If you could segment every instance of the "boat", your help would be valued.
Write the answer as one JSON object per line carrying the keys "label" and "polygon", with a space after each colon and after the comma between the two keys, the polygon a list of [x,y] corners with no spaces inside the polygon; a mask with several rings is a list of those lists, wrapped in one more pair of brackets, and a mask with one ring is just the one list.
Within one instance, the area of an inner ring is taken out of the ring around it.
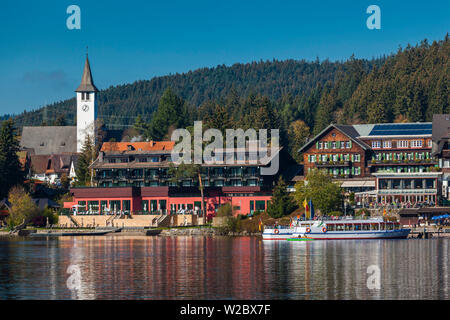
{"label": "boat", "polygon": [[314,241],[315,239],[307,237],[293,237],[295,238],[291,238],[285,239],[288,241]]}
{"label": "boat", "polygon": [[288,240],[286,239],[293,237],[294,227],[288,226],[283,226],[277,225],[275,226],[264,226],[264,229],[262,235],[263,240]]}
{"label": "boat", "polygon": [[339,240],[362,239],[406,239],[411,231],[410,229],[401,228],[399,222],[384,221],[383,218],[376,218],[374,219],[366,219],[358,220],[352,219],[330,220],[320,220],[298,221],[295,226],[291,238],[303,238],[305,237],[316,240]]}

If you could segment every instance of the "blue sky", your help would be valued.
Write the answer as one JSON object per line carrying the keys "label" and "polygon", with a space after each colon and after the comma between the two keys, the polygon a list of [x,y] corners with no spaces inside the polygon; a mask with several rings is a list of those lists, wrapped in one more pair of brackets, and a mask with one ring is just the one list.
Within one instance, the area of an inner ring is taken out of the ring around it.
{"label": "blue sky", "polygon": [[[0,7],[0,114],[17,113],[38,108],[46,104],[73,97],[81,78],[87,45],[95,84],[100,89],[177,72],[184,72],[203,67],[271,59],[299,59],[314,60],[317,56],[321,59],[340,60],[346,59],[353,53],[360,58],[369,58],[395,52],[401,44],[404,48],[408,43],[415,44],[426,37],[430,41],[442,39],[449,30],[450,18],[450,1],[416,1],[411,0],[381,1],[377,0],[363,1],[332,0],[312,1],[235,0],[219,1],[155,1],[151,0],[143,1],[132,0],[122,1],[19,1],[2,0]],[[367,17],[366,8],[374,3],[381,8],[381,30],[369,30],[366,26]],[[66,21],[69,16],[66,12],[67,7],[74,4],[81,8],[81,30],[67,30]]]}

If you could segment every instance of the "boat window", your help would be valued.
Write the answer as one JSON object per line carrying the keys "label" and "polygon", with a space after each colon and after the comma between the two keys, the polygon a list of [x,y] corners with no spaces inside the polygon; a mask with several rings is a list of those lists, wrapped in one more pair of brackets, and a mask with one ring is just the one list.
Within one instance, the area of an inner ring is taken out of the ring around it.
{"label": "boat window", "polygon": [[346,224],[345,227],[345,231],[350,231],[354,228],[352,228],[352,224]]}
{"label": "boat window", "polygon": [[355,224],[354,228],[355,226],[354,230],[356,231],[360,231],[361,229],[361,225],[359,224]]}
{"label": "boat window", "polygon": [[385,223],[381,223],[380,226],[380,230],[385,230]]}
{"label": "boat window", "polygon": [[379,225],[377,224],[372,224],[372,230],[379,230]]}
{"label": "boat window", "polygon": [[335,231],[335,225],[333,224],[329,224],[331,225],[327,225],[326,227],[328,231]]}
{"label": "boat window", "polygon": [[362,230],[370,230],[370,225],[368,224],[362,224]]}

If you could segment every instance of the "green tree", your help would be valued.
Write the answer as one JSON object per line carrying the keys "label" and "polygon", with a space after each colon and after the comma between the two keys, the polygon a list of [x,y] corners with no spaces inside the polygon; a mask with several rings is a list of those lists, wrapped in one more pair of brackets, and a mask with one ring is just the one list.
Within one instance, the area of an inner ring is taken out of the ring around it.
{"label": "green tree", "polygon": [[87,135],[85,142],[83,146],[81,154],[79,156],[76,168],[75,167],[76,176],[77,182],[76,180],[76,185],[81,186],[91,186],[93,175],[93,170],[89,168],[94,161],[97,157],[97,153],[96,149],[93,144],[89,135]]}
{"label": "green tree", "polygon": [[172,128],[178,128],[182,127],[185,123],[186,118],[184,101],[179,97],[168,87],[163,94],[160,100],[158,108],[156,112],[153,116],[152,120],[150,124],[150,136],[156,140],[161,140],[169,136],[169,130]]}
{"label": "green tree", "polygon": [[17,153],[19,149],[18,141],[14,127],[13,121],[11,119],[3,122],[0,132],[0,198],[6,197],[11,187],[15,185],[23,183],[24,174],[21,167]]}
{"label": "green tree", "polygon": [[274,187],[272,197],[268,205],[267,211],[268,215],[274,218],[279,218],[290,214],[296,209],[296,205],[292,197],[287,190],[286,182],[280,177],[278,181],[276,186]]}
{"label": "green tree", "polygon": [[302,204],[305,199],[309,202],[311,199],[315,209],[319,209],[322,215],[326,215],[334,211],[339,211],[343,202],[343,197],[341,188],[337,183],[333,182],[331,176],[322,170],[314,169],[305,178],[306,181],[300,181],[296,183],[295,188],[294,197],[298,204]]}
{"label": "green tree", "polygon": [[35,217],[40,213],[38,208],[28,193],[24,189],[22,186],[15,186],[11,188],[8,197],[9,201],[11,205],[11,209],[10,214],[7,219],[8,228],[12,228],[24,222],[27,224]]}
{"label": "green tree", "polygon": [[65,118],[64,114],[59,114],[55,121],[54,121],[53,125],[56,126],[66,126],[67,124],[67,122]]}
{"label": "green tree", "polygon": [[290,124],[288,132],[289,146],[291,154],[297,162],[302,162],[302,155],[297,152],[306,142],[306,140],[309,136],[310,132],[309,128],[304,121],[300,120],[296,120]]}

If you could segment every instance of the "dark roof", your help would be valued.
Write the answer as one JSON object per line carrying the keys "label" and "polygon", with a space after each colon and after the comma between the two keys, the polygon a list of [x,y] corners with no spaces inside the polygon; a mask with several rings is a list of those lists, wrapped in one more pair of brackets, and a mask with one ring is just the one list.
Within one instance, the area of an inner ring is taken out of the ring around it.
{"label": "dark roof", "polygon": [[73,161],[75,165],[78,158],[78,154],[55,154],[51,155],[31,155],[31,166],[34,173],[38,174],[47,173],[58,173],[56,174],[67,173],[67,175],[70,171],[70,165]]}
{"label": "dark roof", "polygon": [[88,57],[86,54],[86,59],[82,78],[80,86],[76,89],[76,92],[98,92],[98,90],[94,84],[89,63]]}
{"label": "dark roof", "polygon": [[335,128],[340,131],[351,139],[365,150],[370,149],[370,148],[367,144],[362,141],[358,139],[359,134],[355,128],[351,125],[339,125],[331,124],[323,130],[308,142],[300,148],[297,152],[302,152],[312,144],[319,138],[324,134],[330,130],[330,129]]}
{"label": "dark roof", "polygon": [[38,126],[34,127],[23,127],[20,145],[22,149],[33,149],[35,155],[45,155],[67,153],[73,153],[77,152],[77,130],[76,126]]}
{"label": "dark roof", "polygon": [[32,199],[38,207],[40,210],[44,210],[46,207],[53,208],[59,208],[60,206],[59,204],[52,200],[47,198],[34,198],[36,199]]}
{"label": "dark roof", "polygon": [[372,130],[370,131],[369,136],[393,136],[398,135],[405,136],[432,135],[432,122],[425,122],[423,123],[402,123],[380,124],[375,124]]}
{"label": "dark roof", "polygon": [[432,122],[432,139],[433,143],[432,150],[432,156],[436,156],[436,155],[440,154],[446,142],[450,140],[450,114],[434,114]]}

